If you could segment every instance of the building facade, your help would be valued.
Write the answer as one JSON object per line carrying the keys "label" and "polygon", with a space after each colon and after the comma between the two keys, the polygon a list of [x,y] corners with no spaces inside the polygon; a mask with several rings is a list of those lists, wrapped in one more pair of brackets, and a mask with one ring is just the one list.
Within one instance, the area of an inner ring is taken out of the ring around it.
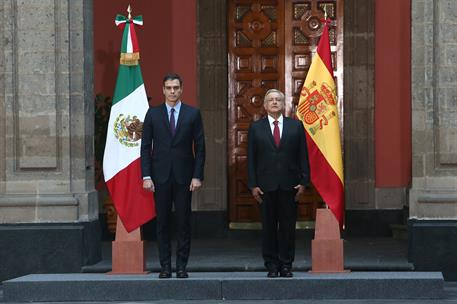
{"label": "building facade", "polygon": [[[302,73],[306,71],[314,41],[318,38],[320,17],[324,7],[335,22],[333,36],[334,65],[339,87],[345,175],[346,209],[346,231],[348,235],[389,236],[393,225],[406,225],[409,238],[409,258],[418,270],[443,270],[447,279],[457,279],[457,152],[457,77],[455,71],[457,34],[457,3],[452,0],[300,0],[173,0],[133,4],[133,15],[143,14],[145,27],[138,30],[144,81],[152,105],[162,102],[161,79],[166,72],[175,71],[184,77],[184,101],[199,107],[203,115],[207,145],[207,161],[204,187],[193,199],[195,236],[225,237],[230,229],[255,228],[258,219],[243,181],[243,152],[246,126],[260,115],[258,102],[266,88],[275,86],[288,93],[291,110]],[[96,124],[94,120],[97,104],[95,95],[109,97],[113,93],[119,55],[120,35],[113,22],[116,13],[125,13],[128,2],[78,0],[66,1],[37,0],[33,1],[7,0],[0,4],[3,26],[0,30],[0,137],[3,143],[0,147],[0,257],[3,266],[0,272],[0,280],[32,272],[79,272],[82,266],[97,262],[100,258],[100,238],[105,222],[104,199],[96,179]],[[304,228],[312,224],[312,211],[321,204],[313,192],[301,209]]]}

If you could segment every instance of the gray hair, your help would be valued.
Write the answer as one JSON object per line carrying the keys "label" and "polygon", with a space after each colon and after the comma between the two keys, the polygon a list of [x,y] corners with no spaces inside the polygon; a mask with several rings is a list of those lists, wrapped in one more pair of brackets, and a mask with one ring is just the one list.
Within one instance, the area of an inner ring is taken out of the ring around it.
{"label": "gray hair", "polygon": [[265,93],[264,100],[264,104],[266,101],[266,99],[268,95],[272,93],[276,93],[280,95],[282,101],[285,102],[285,94],[279,90],[277,89],[270,89]]}

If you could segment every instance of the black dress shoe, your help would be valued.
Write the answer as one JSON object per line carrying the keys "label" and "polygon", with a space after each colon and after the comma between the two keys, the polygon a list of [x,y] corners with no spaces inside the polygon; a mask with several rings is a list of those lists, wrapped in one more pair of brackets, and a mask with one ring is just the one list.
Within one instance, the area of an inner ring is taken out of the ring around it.
{"label": "black dress shoe", "polygon": [[159,275],[159,279],[162,279],[171,278],[171,268],[163,267],[165,268],[162,268],[160,273]]}
{"label": "black dress shoe", "polygon": [[270,278],[274,278],[278,277],[278,271],[276,270],[269,270],[267,274],[267,277]]}
{"label": "black dress shoe", "polygon": [[283,267],[280,271],[280,276],[283,277],[293,277],[293,274],[291,270],[289,269],[291,268]]}
{"label": "black dress shoe", "polygon": [[177,270],[176,275],[176,277],[182,279],[187,278],[189,277],[187,271],[183,269],[179,269],[181,270]]}

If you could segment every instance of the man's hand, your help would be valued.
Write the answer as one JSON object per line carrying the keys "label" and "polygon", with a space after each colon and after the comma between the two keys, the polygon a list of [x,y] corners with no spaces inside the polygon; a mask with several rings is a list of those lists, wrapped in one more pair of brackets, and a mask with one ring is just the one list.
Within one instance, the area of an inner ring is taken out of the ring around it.
{"label": "man's hand", "polygon": [[295,196],[295,201],[298,202],[300,197],[304,194],[305,190],[305,187],[302,185],[298,185],[293,188],[297,190],[297,192]]}
{"label": "man's hand", "polygon": [[155,187],[153,181],[150,179],[146,179],[144,180],[143,181],[143,189],[149,191],[153,192],[155,191]]}
{"label": "man's hand", "polygon": [[193,178],[191,181],[189,189],[192,193],[193,192],[197,190],[202,186],[202,182],[197,178]]}
{"label": "man's hand", "polygon": [[252,194],[254,198],[259,204],[262,203],[262,199],[261,195],[263,195],[264,194],[262,190],[258,187],[254,187],[251,191]]}

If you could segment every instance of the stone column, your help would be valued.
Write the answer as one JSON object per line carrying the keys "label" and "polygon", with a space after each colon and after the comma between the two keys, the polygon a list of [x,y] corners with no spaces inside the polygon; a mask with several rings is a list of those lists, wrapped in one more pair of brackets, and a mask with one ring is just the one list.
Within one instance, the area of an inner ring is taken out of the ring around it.
{"label": "stone column", "polygon": [[198,93],[199,106],[202,114],[205,131],[206,147],[205,179],[203,189],[195,194],[193,203],[194,217],[194,236],[205,235],[220,236],[226,234],[227,222],[227,97],[227,27],[226,23],[227,5],[225,0],[198,0],[197,9],[198,72]]}
{"label": "stone column", "polygon": [[346,227],[351,234],[365,233],[372,230],[372,225],[376,207],[375,201],[374,142],[374,32],[374,22],[375,18],[374,9],[374,0],[363,1],[351,0],[344,0],[344,20],[344,133],[345,196],[346,206]]}
{"label": "stone column", "polygon": [[404,207],[407,203],[407,187],[397,187],[381,188],[376,186],[375,115],[375,52],[380,50],[375,49],[375,24],[377,16],[375,7],[381,2],[385,5],[384,0],[344,0],[344,7],[344,147],[346,216],[346,234],[351,235],[376,236],[392,236],[391,224],[404,224]]}
{"label": "stone column", "polygon": [[409,194],[410,212],[410,258],[417,270],[442,270],[446,279],[457,280],[457,115],[457,74],[455,68],[457,64],[457,51],[455,46],[457,42],[457,2],[453,0],[412,0],[412,108],[413,176],[412,187]]}
{"label": "stone column", "polygon": [[0,270],[0,280],[10,277],[32,272],[63,271],[80,271],[81,265],[93,262],[100,258],[98,239],[98,208],[97,197],[94,187],[93,106],[92,0],[40,0],[28,1],[8,0],[0,2],[0,14],[3,20],[0,30],[0,136],[1,140],[0,151],[0,248],[10,248],[0,252],[0,259],[7,269]]}

